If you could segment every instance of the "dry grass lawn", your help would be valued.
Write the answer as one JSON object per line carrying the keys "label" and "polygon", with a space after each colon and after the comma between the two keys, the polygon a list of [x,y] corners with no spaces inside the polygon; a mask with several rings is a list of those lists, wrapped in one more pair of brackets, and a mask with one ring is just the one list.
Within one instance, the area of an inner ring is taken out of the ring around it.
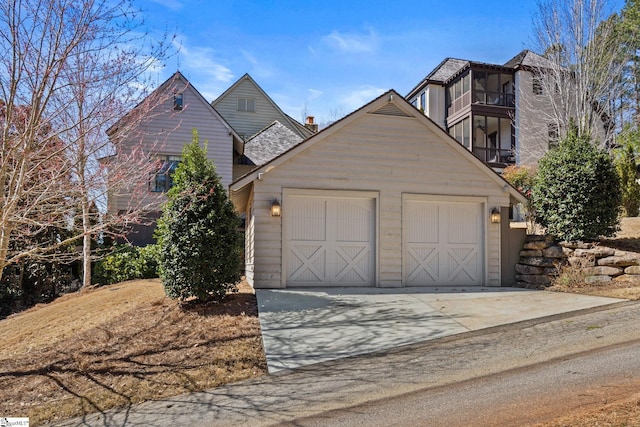
{"label": "dry grass lawn", "polygon": [[4,416],[22,416],[30,418],[31,425],[40,425],[47,422],[158,398],[207,389],[223,384],[266,374],[266,362],[262,346],[255,297],[251,288],[245,285],[222,304],[182,305],[165,297],[160,280],[133,281],[69,294],[49,304],[38,306],[0,321],[0,376],[5,392],[0,400],[0,413]]}

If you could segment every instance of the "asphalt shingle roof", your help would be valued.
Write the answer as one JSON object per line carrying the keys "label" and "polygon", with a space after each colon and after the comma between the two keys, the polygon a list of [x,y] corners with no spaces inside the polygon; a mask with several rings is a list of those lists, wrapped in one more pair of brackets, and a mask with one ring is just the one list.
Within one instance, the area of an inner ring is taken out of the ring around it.
{"label": "asphalt shingle roof", "polygon": [[244,155],[256,165],[259,166],[264,164],[288,150],[303,141],[301,137],[276,120],[271,124],[250,138],[245,144],[244,151]]}

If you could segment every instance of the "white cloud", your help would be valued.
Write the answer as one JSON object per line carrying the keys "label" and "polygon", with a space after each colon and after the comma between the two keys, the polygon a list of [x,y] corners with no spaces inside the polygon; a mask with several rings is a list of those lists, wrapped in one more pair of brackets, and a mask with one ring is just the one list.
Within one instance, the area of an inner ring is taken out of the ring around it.
{"label": "white cloud", "polygon": [[266,79],[271,77],[277,74],[277,73],[270,64],[262,61],[250,52],[245,50],[241,50],[242,55],[245,60],[251,65],[251,69],[247,71],[255,78],[259,78]]}
{"label": "white cloud", "polygon": [[314,100],[322,96],[323,92],[319,90],[310,88],[308,91],[309,94],[308,99],[310,101]]}
{"label": "white cloud", "polygon": [[368,86],[361,86],[347,93],[341,100],[341,104],[350,112],[359,108],[368,103],[386,91],[388,89],[382,89],[367,85]]}
{"label": "white cloud", "polygon": [[188,70],[189,74],[201,74],[220,82],[229,83],[234,77],[232,71],[223,65],[218,63],[214,60],[215,54],[214,50],[208,47],[191,46],[187,46],[184,40],[175,42],[178,52],[181,69]]}
{"label": "white cloud", "polygon": [[345,53],[370,53],[376,50],[378,43],[378,38],[373,28],[368,28],[368,32],[364,34],[350,33],[341,33],[335,30],[328,35],[322,38],[326,44],[335,49]]}
{"label": "white cloud", "polygon": [[182,9],[184,5],[180,0],[151,0],[151,2],[162,5],[163,6],[169,9],[174,11],[178,11]]}

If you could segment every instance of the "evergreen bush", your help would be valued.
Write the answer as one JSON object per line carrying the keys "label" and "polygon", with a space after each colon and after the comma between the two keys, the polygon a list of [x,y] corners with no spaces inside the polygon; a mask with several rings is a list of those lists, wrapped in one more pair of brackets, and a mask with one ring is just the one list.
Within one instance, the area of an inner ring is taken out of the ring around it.
{"label": "evergreen bush", "polygon": [[128,280],[154,278],[159,276],[159,245],[150,245],[143,247],[136,247],[129,245],[118,245],[113,252],[97,262],[94,268],[93,283],[101,285],[105,285],[117,283]]}
{"label": "evergreen bush", "polygon": [[532,194],[536,222],[547,228],[549,233],[563,240],[595,240],[602,236],[612,236],[618,228],[621,199],[621,194],[618,176],[611,156],[591,143],[588,137],[577,135],[576,131],[570,131],[557,147],[549,151],[539,162],[539,167],[534,183]]}
{"label": "evergreen bush", "polygon": [[193,297],[200,301],[221,300],[227,292],[236,290],[236,284],[241,280],[241,253],[242,243],[239,231],[239,219],[215,170],[215,166],[206,157],[206,142],[204,148],[200,147],[198,134],[195,129],[192,142],[184,147],[181,161],[176,170],[173,178],[174,186],[168,191],[168,201],[165,205],[159,223],[156,235],[160,244],[161,276],[166,293],[169,297],[183,300]]}

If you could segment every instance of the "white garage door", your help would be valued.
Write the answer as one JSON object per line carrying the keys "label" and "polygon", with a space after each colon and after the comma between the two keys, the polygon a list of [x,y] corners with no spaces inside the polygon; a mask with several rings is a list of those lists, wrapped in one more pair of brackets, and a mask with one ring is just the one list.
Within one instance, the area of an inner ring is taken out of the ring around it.
{"label": "white garage door", "polygon": [[431,200],[427,199],[419,200],[405,199],[403,213],[404,243],[404,279],[406,285],[455,285],[474,286],[483,284],[484,270],[484,255],[482,202],[451,202],[440,200]]}
{"label": "white garage door", "polygon": [[375,199],[369,196],[363,197],[350,197],[313,194],[315,195],[288,195],[285,200],[283,217],[285,233],[285,266],[287,286],[337,286],[350,285],[374,286],[375,281]]}

